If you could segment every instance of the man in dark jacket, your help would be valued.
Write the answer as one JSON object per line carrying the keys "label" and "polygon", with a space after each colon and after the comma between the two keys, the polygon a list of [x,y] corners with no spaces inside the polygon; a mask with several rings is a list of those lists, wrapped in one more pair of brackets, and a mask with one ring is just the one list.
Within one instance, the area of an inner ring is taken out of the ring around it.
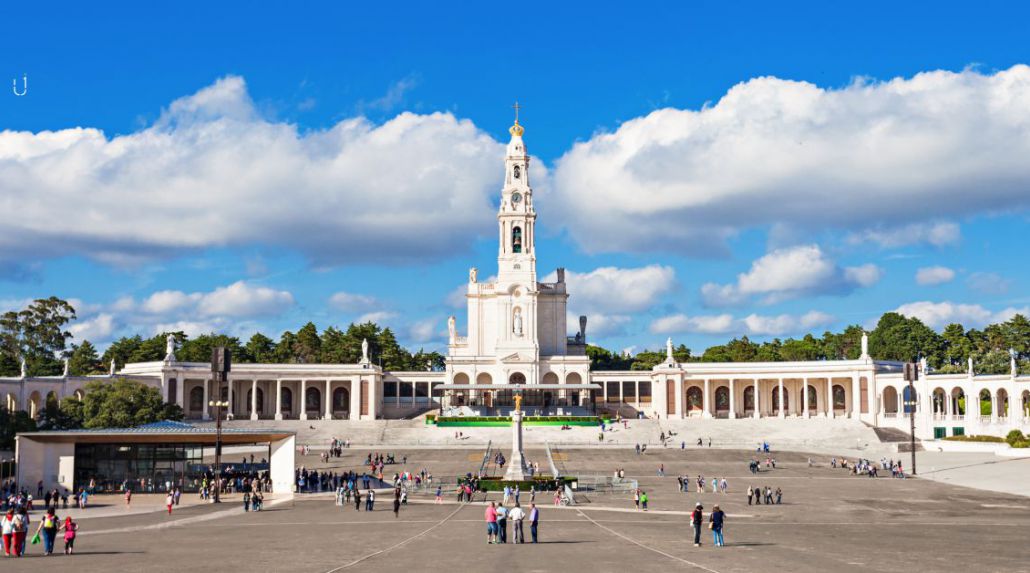
{"label": "man in dark jacket", "polygon": [[698,548],[701,544],[700,538],[703,520],[703,506],[699,501],[696,505],[694,510],[691,515],[691,522],[694,529],[694,546]]}

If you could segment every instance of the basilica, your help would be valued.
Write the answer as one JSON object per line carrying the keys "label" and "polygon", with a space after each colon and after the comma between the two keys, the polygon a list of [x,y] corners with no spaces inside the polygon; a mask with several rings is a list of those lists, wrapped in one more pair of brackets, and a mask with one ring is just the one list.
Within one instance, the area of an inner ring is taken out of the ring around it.
{"label": "basilica", "polygon": [[367,420],[409,417],[431,411],[452,415],[503,415],[511,411],[516,393],[529,413],[544,415],[606,413],[667,419],[720,418],[728,420],[747,418],[843,418],[860,420],[874,426],[908,429],[911,415],[917,417],[917,433],[923,440],[961,434],[1003,435],[1012,428],[1030,431],[1030,377],[1018,375],[1014,364],[1009,375],[977,375],[971,362],[966,374],[932,374],[924,365],[913,388],[902,380],[901,364],[870,359],[864,336],[861,356],[857,360],[735,363],[676,362],[669,341],[666,360],[649,371],[592,371],[586,349],[589,342],[586,316],[568,324],[567,303],[569,296],[563,269],[557,269],[555,282],[539,282],[536,265],[536,217],[523,127],[516,118],[503,162],[504,183],[499,196],[497,278],[480,282],[478,269],[470,269],[466,287],[467,321],[462,332],[453,316],[448,321],[448,347],[445,371],[386,372],[366,355],[356,364],[236,364],[227,383],[215,384],[208,364],[177,361],[172,343],[163,361],[130,364],[105,376],[77,377],[73,376],[0,378],[0,397],[8,410],[24,409],[36,417],[45,399],[80,394],[89,380],[124,376],[151,384],[184,409],[187,419],[210,420],[214,412],[207,404],[216,397],[229,402],[229,416],[234,419],[277,420]]}

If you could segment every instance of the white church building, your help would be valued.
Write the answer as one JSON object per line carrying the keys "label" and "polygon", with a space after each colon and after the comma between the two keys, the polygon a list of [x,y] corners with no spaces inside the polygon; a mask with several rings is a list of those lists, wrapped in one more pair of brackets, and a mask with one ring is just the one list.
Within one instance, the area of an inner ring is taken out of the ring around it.
{"label": "white church building", "polygon": [[[48,394],[60,399],[80,392],[90,379],[120,376],[146,381],[182,407],[188,419],[209,420],[214,412],[206,404],[217,396],[229,401],[231,417],[256,420],[339,420],[399,418],[430,409],[457,415],[508,413],[516,391],[523,396],[523,408],[531,414],[579,414],[599,412],[667,418],[759,418],[850,418],[876,426],[909,429],[909,416],[915,415],[918,436],[924,439],[959,434],[1003,435],[1015,427],[1030,432],[1030,377],[1017,375],[1014,361],[1009,375],[977,375],[971,362],[966,374],[934,375],[921,368],[913,406],[898,363],[871,360],[864,336],[861,357],[857,360],[733,363],[675,362],[669,347],[666,361],[650,371],[592,371],[586,354],[587,324],[582,316],[575,325],[567,324],[568,291],[561,268],[554,283],[538,282],[536,263],[536,220],[523,127],[515,120],[504,160],[505,175],[498,214],[498,270],[493,282],[479,282],[477,269],[470,269],[467,287],[467,325],[461,334],[453,316],[448,320],[448,353],[444,372],[386,372],[366,357],[356,364],[234,364],[228,383],[216,388],[208,364],[178,362],[171,346],[164,361],[127,364],[120,372],[98,377],[32,377],[0,378],[0,397],[8,410],[24,409],[37,416]],[[989,414],[981,414],[980,403],[990,403]]]}

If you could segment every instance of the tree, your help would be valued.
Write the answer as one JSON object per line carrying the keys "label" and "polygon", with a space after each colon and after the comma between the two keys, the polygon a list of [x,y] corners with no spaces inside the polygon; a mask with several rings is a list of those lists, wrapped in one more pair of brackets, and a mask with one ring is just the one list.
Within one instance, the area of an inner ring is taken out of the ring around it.
{"label": "tree", "polygon": [[619,355],[601,347],[587,344],[585,350],[587,355],[591,361],[591,370],[599,371],[614,370],[626,370],[630,368],[634,360]]}
{"label": "tree", "polygon": [[[3,373],[10,375],[20,372],[20,361],[24,358],[29,374],[38,376],[59,375],[63,370],[61,359],[72,334],[64,329],[65,325],[76,318],[75,310],[68,302],[53,296],[46,299],[36,299],[26,308],[20,311],[9,311],[0,316],[0,353],[5,357],[1,365],[8,371]],[[13,365],[18,372],[9,372]]]}
{"label": "tree", "polygon": [[296,332],[296,336],[293,342],[293,355],[298,363],[319,363],[321,356],[321,340],[317,328],[312,322],[309,322]]}
{"label": "tree", "polygon": [[[178,360],[189,362],[210,362],[213,349],[220,346],[229,349],[232,354],[232,361],[236,363],[247,363],[252,361],[248,351],[241,344],[238,338],[225,335],[212,333],[198,336],[198,338],[185,340],[175,355]],[[163,340],[167,335],[158,335]]]}
{"label": "tree", "polygon": [[7,450],[13,450],[15,443],[15,437],[17,433],[37,431],[37,425],[27,412],[20,410],[11,412],[4,408],[0,408],[0,449]]}
{"label": "tree", "polygon": [[259,332],[253,335],[248,341],[245,346],[246,353],[257,363],[273,363],[275,360],[275,342],[270,338]]}
{"label": "tree", "polygon": [[48,395],[39,417],[38,424],[38,429],[50,431],[55,430],[66,430],[82,428],[83,424],[81,401],[74,397],[70,397],[59,403],[54,395]]}
{"label": "tree", "polygon": [[131,337],[123,337],[113,342],[105,351],[101,359],[103,370],[109,369],[112,362],[119,368],[131,361],[130,357],[137,356],[137,350],[141,347],[143,340],[140,335],[135,335]]}
{"label": "tree", "polygon": [[121,378],[111,381],[92,381],[85,386],[85,396],[82,402],[83,426],[87,428],[98,428],[115,427],[119,428],[132,427],[164,420],[180,420],[184,417],[182,410],[178,405],[165,403],[158,389],[148,386],[142,382]]}
{"label": "tree", "polygon": [[822,349],[820,343],[810,333],[800,340],[793,339],[789,339],[783,343],[780,353],[784,360],[791,361],[810,361],[822,359]]}
{"label": "tree", "polygon": [[960,365],[959,371],[963,371],[968,358],[973,352],[972,344],[961,324],[953,323],[946,326],[942,332],[941,336],[944,344],[945,352],[945,365]]}
{"label": "tree", "polygon": [[103,367],[95,347],[88,340],[84,340],[80,345],[72,345],[69,360],[69,371],[70,375],[81,376],[99,373],[103,371]]}
{"label": "tree", "polygon": [[940,336],[916,318],[908,318],[898,313],[888,312],[883,315],[870,336],[870,353],[875,360],[912,361],[921,356],[926,357],[931,366],[938,367],[943,361],[943,351],[944,345]]}

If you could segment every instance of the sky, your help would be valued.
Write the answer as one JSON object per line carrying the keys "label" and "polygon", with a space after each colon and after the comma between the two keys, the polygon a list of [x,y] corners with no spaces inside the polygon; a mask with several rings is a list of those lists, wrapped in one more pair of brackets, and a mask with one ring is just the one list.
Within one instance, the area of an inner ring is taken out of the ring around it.
{"label": "sky", "polygon": [[1030,219],[1030,7],[1017,2],[853,3],[449,3],[425,4],[267,3],[84,4],[23,2],[0,5],[6,38],[0,54],[0,99],[0,311],[52,294],[72,301],[78,312],[73,343],[87,338],[102,348],[120,336],[172,331],[280,334],[312,321],[320,328],[370,319],[392,328],[407,347],[446,350],[446,316],[466,320],[460,290],[472,265],[486,278],[496,271],[496,215],[513,102],[520,102],[538,215],[538,274],[551,281],[555,267],[568,268],[570,328],[586,313],[589,341],[617,351],[661,348],[667,336],[697,351],[739,335],[763,341],[858,324],[871,328],[881,313],[896,310],[940,329],[951,321],[977,327],[1028,311],[1026,248]]}

